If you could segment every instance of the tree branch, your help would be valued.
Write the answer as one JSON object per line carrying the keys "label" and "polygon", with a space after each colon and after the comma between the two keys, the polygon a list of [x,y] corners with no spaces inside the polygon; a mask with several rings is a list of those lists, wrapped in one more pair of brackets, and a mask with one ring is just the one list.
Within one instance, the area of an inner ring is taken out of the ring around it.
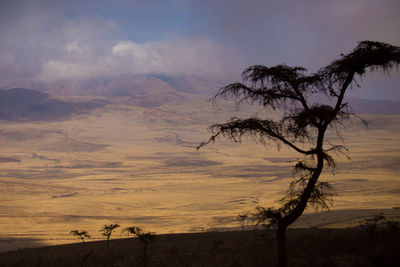
{"label": "tree branch", "polygon": [[307,155],[316,154],[315,149],[308,150],[304,150],[295,145],[294,142],[288,140],[282,130],[283,126],[279,123],[275,122],[271,120],[261,120],[257,118],[242,119],[234,118],[230,121],[223,124],[218,124],[212,125],[209,129],[213,134],[208,141],[200,144],[197,148],[198,149],[210,143],[213,143],[218,136],[222,134],[227,137],[236,142],[241,142],[241,137],[245,135],[258,136],[261,143],[265,144],[264,138],[271,139],[275,141],[279,141],[284,144],[290,147],[296,151],[302,154]]}

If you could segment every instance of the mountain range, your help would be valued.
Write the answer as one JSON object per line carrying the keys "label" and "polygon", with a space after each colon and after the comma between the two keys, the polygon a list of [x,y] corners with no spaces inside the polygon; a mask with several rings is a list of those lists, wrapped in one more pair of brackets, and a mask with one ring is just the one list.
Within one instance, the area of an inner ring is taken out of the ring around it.
{"label": "mountain range", "polygon": [[[186,102],[188,96],[212,96],[225,84],[220,82],[196,76],[135,75],[122,74],[116,77],[109,77],[87,80],[75,81],[69,80],[50,83],[44,83],[21,80],[17,81],[0,83],[0,120],[24,121],[59,120],[68,118],[72,115],[85,113],[115,100],[121,102],[148,108],[154,108],[170,102]],[[357,113],[380,114],[400,114],[400,101],[374,100],[369,100],[354,98],[347,99],[353,112]],[[74,101],[68,98],[74,96]]]}

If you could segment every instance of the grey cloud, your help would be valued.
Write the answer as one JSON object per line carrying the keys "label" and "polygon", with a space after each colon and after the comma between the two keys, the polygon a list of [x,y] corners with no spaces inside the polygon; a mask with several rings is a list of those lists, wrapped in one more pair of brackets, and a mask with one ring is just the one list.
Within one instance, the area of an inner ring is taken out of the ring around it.
{"label": "grey cloud", "polygon": [[192,11],[194,16],[206,16],[210,20],[210,24],[201,24],[205,27],[198,31],[211,32],[224,41],[229,41],[246,48],[251,55],[251,61],[258,60],[264,62],[268,61],[277,64],[284,62],[291,64],[304,64],[310,67],[318,68],[341,53],[353,47],[356,41],[366,39],[375,39],[400,44],[400,36],[396,33],[400,22],[397,15],[400,6],[400,1],[390,0],[383,2],[371,0],[360,1],[354,0],[325,1],[313,0],[289,1],[264,1],[260,0],[244,1],[239,0],[225,1],[216,1],[206,0],[199,3],[192,3]]}
{"label": "grey cloud", "polygon": [[232,50],[228,46],[219,44],[205,37],[177,38],[168,40],[139,42],[123,38],[121,33],[120,22],[93,14],[88,10],[89,15],[75,18],[71,18],[64,15],[65,11],[72,7],[79,9],[77,5],[68,6],[51,4],[52,1],[39,2],[36,6],[32,4],[25,6],[19,1],[14,5],[7,5],[6,11],[2,12],[0,16],[0,27],[2,34],[0,45],[0,80],[27,79],[35,79],[39,81],[50,82],[66,79],[83,79],[117,75],[124,73],[140,74],[157,73],[169,75],[187,74],[216,75],[221,75],[234,64],[237,52]]}
{"label": "grey cloud", "polygon": [[93,43],[81,44],[77,41],[69,42],[64,45],[64,51],[61,51],[62,57],[56,58],[52,58],[43,63],[42,70],[37,77],[40,81],[54,81],[62,79],[76,79],[93,78],[112,75],[118,75],[123,73],[140,74],[156,73],[170,75],[196,74],[203,75],[223,75],[224,66],[234,62],[233,51],[232,51],[205,38],[196,38],[194,39],[178,39],[170,41],[153,41],[141,43],[130,41],[117,40],[105,51],[95,51],[96,47],[90,46],[97,40],[93,40]]}
{"label": "grey cloud", "polygon": [[[244,52],[244,58],[238,72],[249,65],[259,64],[272,65],[285,63],[291,65],[303,65],[311,71],[315,71],[336,59],[342,53],[350,52],[355,46],[357,41],[361,41],[367,39],[387,42],[399,46],[400,38],[398,31],[400,24],[398,13],[400,9],[400,2],[396,0],[379,1],[371,0],[360,1],[356,0],[323,1],[315,0],[287,1],[264,1],[260,0],[244,1],[239,0],[225,1],[215,1],[207,0],[192,4],[193,15],[199,19],[206,16],[209,24],[200,24],[198,31],[212,36],[224,43],[234,44],[238,50]],[[400,73],[394,71],[390,78],[375,74],[363,79],[361,90],[354,90],[351,94],[357,97],[377,99],[400,99],[400,94],[398,87],[400,80]]]}
{"label": "grey cloud", "polygon": [[90,13],[85,16],[74,18],[68,18],[64,13],[71,9],[81,8],[74,1],[67,6],[65,1],[16,1],[2,1],[2,10],[0,14],[0,27],[2,34],[0,45],[0,57],[1,61],[0,68],[2,70],[1,79],[32,78],[40,75],[51,62],[64,62],[64,64],[72,64],[79,59],[79,64],[87,63],[96,64],[99,56],[109,50],[112,45],[112,39],[116,38],[114,32],[118,32],[118,28],[115,22]]}

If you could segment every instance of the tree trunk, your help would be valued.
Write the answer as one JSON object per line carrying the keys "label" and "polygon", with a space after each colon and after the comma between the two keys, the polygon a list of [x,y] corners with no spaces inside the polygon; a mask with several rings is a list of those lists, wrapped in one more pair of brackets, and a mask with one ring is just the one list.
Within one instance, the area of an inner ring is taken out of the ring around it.
{"label": "tree trunk", "polygon": [[144,265],[142,266],[147,267],[147,245],[145,242],[144,246],[143,259],[143,260]]}
{"label": "tree trunk", "polygon": [[287,227],[284,225],[278,224],[277,236],[278,254],[278,266],[281,267],[287,267],[287,263],[286,244],[286,231]]}

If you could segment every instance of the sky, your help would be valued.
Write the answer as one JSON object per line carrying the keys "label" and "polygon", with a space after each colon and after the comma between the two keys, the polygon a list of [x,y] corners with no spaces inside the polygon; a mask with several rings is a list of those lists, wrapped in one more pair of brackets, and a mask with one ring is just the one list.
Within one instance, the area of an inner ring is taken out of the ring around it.
{"label": "sky", "polygon": [[[301,65],[313,72],[334,60],[342,53],[348,53],[362,40],[377,40],[400,46],[400,0],[338,0],[334,1],[314,0],[283,1],[257,0],[168,0],[116,0],[112,1],[98,0],[79,1],[37,0],[1,0],[0,5],[0,82],[24,79],[48,82],[69,79],[89,79],[124,73],[133,74],[196,75],[227,81],[240,80],[240,73],[247,66],[258,64],[269,66],[284,63],[290,65]],[[362,81],[362,88],[350,92],[353,96],[370,99],[400,100],[400,73],[395,70],[390,74],[367,74]]]}

